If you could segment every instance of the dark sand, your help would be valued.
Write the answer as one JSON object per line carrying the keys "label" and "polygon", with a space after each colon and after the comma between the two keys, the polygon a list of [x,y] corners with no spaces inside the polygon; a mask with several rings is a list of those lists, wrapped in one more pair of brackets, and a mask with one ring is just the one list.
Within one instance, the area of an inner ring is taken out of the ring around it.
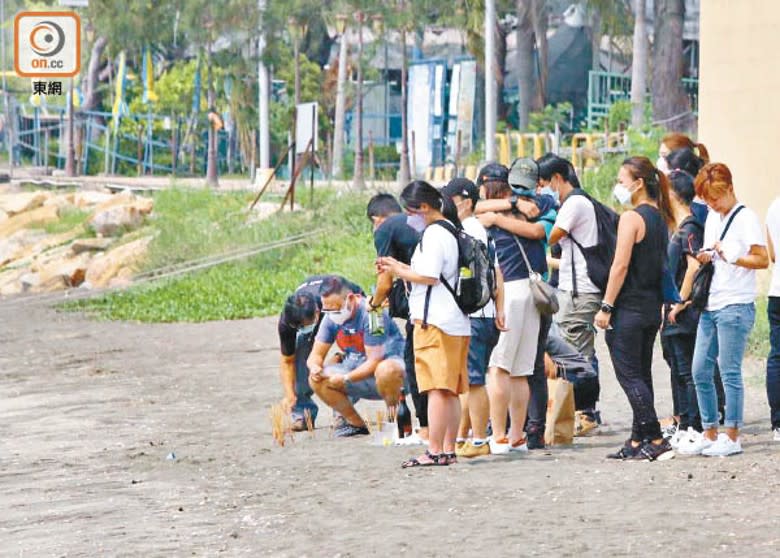
{"label": "dark sand", "polygon": [[[513,458],[482,458],[447,468],[404,471],[398,465],[416,449],[371,447],[366,437],[344,440],[329,438],[330,413],[323,409],[314,437],[300,433],[292,446],[275,447],[270,435],[269,406],[280,397],[275,319],[200,324],[154,325],[97,322],[79,315],[58,313],[39,303],[0,302],[0,556],[257,556],[475,555],[550,556],[780,556],[780,444],[770,442],[761,362],[747,362],[745,454],[727,459],[679,458],[663,463],[609,463],[604,457],[627,437],[630,414],[601,344],[603,385],[602,414],[609,425],[600,436],[579,440],[575,446]],[[656,373],[659,413],[671,412],[668,370],[658,354]]]}

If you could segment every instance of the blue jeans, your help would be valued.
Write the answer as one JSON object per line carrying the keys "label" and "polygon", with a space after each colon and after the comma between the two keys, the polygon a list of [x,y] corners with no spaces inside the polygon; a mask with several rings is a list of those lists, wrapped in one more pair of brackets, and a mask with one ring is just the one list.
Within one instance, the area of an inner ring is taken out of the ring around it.
{"label": "blue jeans", "polygon": [[743,427],[744,391],[742,375],[742,362],[749,334],[753,327],[755,319],[755,306],[751,303],[730,305],[718,310],[702,312],[698,326],[693,362],[693,374],[699,404],[702,425],[704,429],[716,428],[718,424],[718,401],[714,378],[715,364],[719,364],[726,399],[724,427],[729,428],[739,428]]}
{"label": "blue jeans", "polygon": [[772,429],[780,428],[780,297],[769,297],[768,304],[768,315],[770,327],[770,352],[767,361],[766,386],[771,418]]}
{"label": "blue jeans", "polygon": [[296,403],[292,410],[292,420],[304,419],[306,410],[310,413],[312,422],[315,422],[318,412],[318,407],[312,398],[313,392],[309,384],[309,372],[306,364],[314,343],[315,336],[313,332],[306,334],[298,334],[296,338],[295,359],[295,383]]}

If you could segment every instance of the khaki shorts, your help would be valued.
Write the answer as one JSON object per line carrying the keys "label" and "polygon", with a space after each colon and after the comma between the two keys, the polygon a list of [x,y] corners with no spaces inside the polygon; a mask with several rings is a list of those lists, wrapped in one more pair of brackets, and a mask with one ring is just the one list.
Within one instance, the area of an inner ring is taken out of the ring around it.
{"label": "khaki shorts", "polygon": [[528,279],[505,282],[504,287],[504,308],[507,331],[501,332],[497,343],[490,357],[489,366],[500,368],[508,372],[510,376],[529,376],[533,374],[537,350],[540,324],[540,317],[533,300]]}
{"label": "khaki shorts", "polygon": [[415,370],[420,393],[435,389],[448,390],[455,394],[460,394],[468,391],[468,382],[467,361],[470,336],[452,336],[445,333],[435,326],[428,324],[427,328],[423,329],[419,320],[415,322],[413,337],[414,345]]}

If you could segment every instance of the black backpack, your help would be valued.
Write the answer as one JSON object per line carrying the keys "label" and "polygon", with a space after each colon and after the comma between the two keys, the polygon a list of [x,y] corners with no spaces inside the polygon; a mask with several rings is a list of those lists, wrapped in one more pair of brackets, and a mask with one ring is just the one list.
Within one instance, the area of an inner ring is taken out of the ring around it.
{"label": "black backpack", "polygon": [[[494,296],[496,285],[495,269],[487,246],[481,241],[471,236],[463,230],[457,228],[447,221],[437,221],[431,224],[441,226],[454,236],[458,245],[458,276],[457,283],[453,286],[448,283],[444,276],[440,274],[440,280],[445,287],[452,295],[461,311],[468,315],[484,307]],[[423,327],[427,327],[428,310],[432,286],[429,286],[426,293],[423,321]],[[421,238],[420,245],[421,252],[423,247]]]}
{"label": "black backpack", "polygon": [[[580,249],[586,262],[588,276],[592,283],[600,289],[602,293],[606,291],[611,266],[615,255],[619,217],[617,213],[592,197],[581,189],[575,189],[570,195],[581,195],[587,198],[593,206],[597,225],[597,243],[590,247],[584,247],[569,233],[569,238]],[[572,253],[572,269],[573,295],[577,297],[578,293],[574,266],[574,258]]]}
{"label": "black backpack", "polygon": [[[689,299],[693,308],[702,311],[706,309],[708,302],[711,285],[715,271],[714,264],[710,261],[700,266],[693,278],[691,293]],[[726,235],[735,217],[745,206],[740,205],[732,214],[720,236],[721,243]]]}

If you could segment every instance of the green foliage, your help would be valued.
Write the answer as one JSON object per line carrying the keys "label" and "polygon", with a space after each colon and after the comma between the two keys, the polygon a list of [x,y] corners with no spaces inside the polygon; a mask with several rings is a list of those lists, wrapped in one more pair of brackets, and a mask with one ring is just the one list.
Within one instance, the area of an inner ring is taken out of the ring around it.
{"label": "green foliage", "polygon": [[[341,273],[367,288],[374,281],[373,262],[375,256],[369,223],[365,216],[366,195],[336,193],[328,190],[316,192],[314,209],[293,214],[279,214],[255,224],[246,224],[242,211],[250,201],[250,195],[235,193],[219,195],[209,191],[169,190],[156,195],[155,218],[149,223],[156,233],[145,265],[146,269],[257,245],[321,227],[328,229],[326,233],[306,244],[269,251],[245,260],[224,264],[190,275],[139,286],[93,299],[68,303],[66,309],[87,311],[103,319],[133,320],[146,322],[199,321],[245,318],[270,315],[280,311],[284,298],[308,275],[319,273]],[[309,196],[301,194],[305,203]]]}
{"label": "green foliage", "polygon": [[85,221],[89,213],[75,208],[71,208],[61,211],[57,220],[52,222],[37,225],[33,225],[29,228],[40,228],[49,234],[57,234],[69,231],[81,224]]}
{"label": "green foliage", "polygon": [[748,341],[748,352],[756,357],[764,358],[768,355],[770,348],[769,340],[770,336],[770,329],[767,312],[767,306],[768,302],[766,297],[760,296],[756,301],[756,317],[755,324]]}
{"label": "green foliage", "polygon": [[529,131],[537,133],[540,132],[549,132],[555,129],[556,122],[562,129],[568,129],[572,111],[573,109],[571,103],[567,102],[563,102],[555,105],[547,105],[542,111],[536,112],[532,112],[529,116]]}

